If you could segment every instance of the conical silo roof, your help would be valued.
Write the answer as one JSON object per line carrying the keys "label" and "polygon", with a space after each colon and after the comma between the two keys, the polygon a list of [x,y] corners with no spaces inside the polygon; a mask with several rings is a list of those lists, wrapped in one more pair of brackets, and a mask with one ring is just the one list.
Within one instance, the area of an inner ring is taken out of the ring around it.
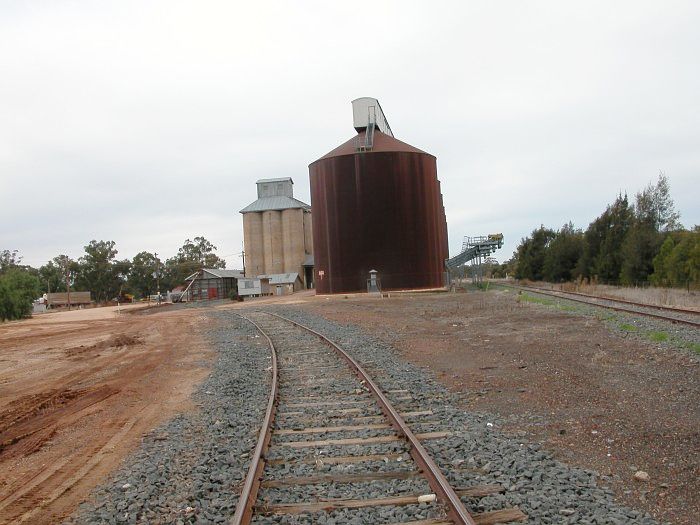
{"label": "conical silo roof", "polygon": [[[423,154],[432,155],[375,129],[373,136],[373,144],[371,149],[362,153],[397,152],[418,153]],[[350,139],[315,161],[314,163],[324,159],[359,153],[357,147],[358,143],[364,144],[366,131],[363,130]]]}

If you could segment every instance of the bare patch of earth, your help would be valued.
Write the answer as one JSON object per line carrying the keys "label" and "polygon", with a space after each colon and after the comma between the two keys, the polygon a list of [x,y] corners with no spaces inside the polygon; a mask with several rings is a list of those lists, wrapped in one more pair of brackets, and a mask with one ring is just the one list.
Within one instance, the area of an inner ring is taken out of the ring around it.
{"label": "bare patch of earth", "polygon": [[190,395],[195,385],[206,376],[210,353],[201,332],[208,327],[207,318],[200,313],[164,311],[145,316],[120,315],[119,310],[105,308],[47,314],[28,320],[0,325],[0,523],[25,523],[40,524],[59,523],[140,443],[142,436],[178,412],[192,409]]}

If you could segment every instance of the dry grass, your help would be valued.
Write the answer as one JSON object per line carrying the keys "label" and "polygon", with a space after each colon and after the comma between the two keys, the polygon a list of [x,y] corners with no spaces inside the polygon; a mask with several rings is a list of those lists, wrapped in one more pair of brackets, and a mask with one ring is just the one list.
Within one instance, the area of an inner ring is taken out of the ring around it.
{"label": "dry grass", "polygon": [[664,306],[700,309],[700,293],[693,290],[676,289],[649,287],[625,287],[596,284],[574,283],[553,284],[549,283],[533,283],[537,286],[566,291],[574,291],[587,294],[626,300],[636,302]]}

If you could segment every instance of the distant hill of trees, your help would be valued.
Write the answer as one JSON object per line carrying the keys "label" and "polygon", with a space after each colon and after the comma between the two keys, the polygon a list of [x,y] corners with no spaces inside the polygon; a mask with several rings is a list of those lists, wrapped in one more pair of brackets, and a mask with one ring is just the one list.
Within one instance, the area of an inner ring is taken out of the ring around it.
{"label": "distant hill of trees", "polygon": [[29,315],[32,310],[32,301],[47,292],[84,291],[92,291],[92,299],[98,302],[105,302],[128,293],[140,298],[155,294],[159,276],[161,291],[169,290],[183,283],[186,277],[202,268],[225,268],[226,262],[215,254],[217,247],[203,237],[195,237],[194,240],[187,239],[176,255],[163,263],[156,254],[144,251],[129,259],[118,260],[114,241],[92,241],[84,247],[85,254],[76,261],[65,255],[58,255],[39,268],[21,264],[22,258],[16,250],[0,250],[0,320],[18,319]]}
{"label": "distant hill of trees", "polygon": [[700,284],[700,225],[688,230],[682,227],[671,196],[668,178],[661,172],[655,184],[651,183],[635,196],[634,202],[630,203],[627,195],[620,194],[584,231],[569,223],[555,231],[542,225],[521,241],[511,260],[501,265],[493,274],[500,276],[511,275],[518,279],[555,282],[586,280],[603,284],[640,285],[652,284],[657,286],[697,288]]}

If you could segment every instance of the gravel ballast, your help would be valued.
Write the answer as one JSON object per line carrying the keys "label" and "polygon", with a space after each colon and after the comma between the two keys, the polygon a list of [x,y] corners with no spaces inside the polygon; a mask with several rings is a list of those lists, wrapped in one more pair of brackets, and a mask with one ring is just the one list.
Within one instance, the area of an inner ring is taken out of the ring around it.
{"label": "gravel ballast", "polygon": [[[269,390],[269,350],[255,329],[232,312],[223,310],[205,313],[217,319],[210,338],[218,356],[208,379],[199,387],[194,397],[198,410],[175,418],[145,437],[142,445],[67,523],[225,523],[233,513],[259,429]],[[423,442],[452,484],[461,488],[476,485],[500,483],[507,492],[483,498],[463,500],[473,511],[480,512],[516,506],[528,515],[528,523],[556,524],[655,524],[654,520],[642,512],[617,505],[594,472],[566,466],[535,445],[500,432],[498,419],[487,415],[466,413],[459,407],[459,398],[445,390],[430,374],[403,361],[390,345],[361,333],[356,327],[336,324],[295,308],[272,306],[272,310],[322,332],[353,355],[362,364],[383,390],[408,390],[413,399],[407,401],[401,393],[388,394],[400,411],[432,409],[432,416],[407,420],[416,432],[451,431],[448,437]],[[425,519],[438,515],[435,506],[410,505],[399,508],[342,509],[331,513],[302,516],[257,516],[254,523],[388,523],[411,519]],[[425,492],[427,488],[423,479],[412,479],[351,486],[358,496],[377,497],[393,492]],[[394,443],[363,446],[324,447],[325,455],[379,454],[396,455],[409,459],[404,444]],[[292,462],[267,468],[271,478],[320,472],[318,466]],[[266,490],[271,502],[306,500],[320,494],[307,485],[291,491]],[[302,459],[310,452],[279,447],[272,450],[269,459],[280,459],[280,450]],[[360,467],[345,465],[323,465],[322,473],[356,472]],[[343,381],[333,387],[339,392],[352,392],[352,381]],[[387,462],[368,465],[373,471],[398,469]],[[266,381],[250,381],[251,377],[264,377]],[[383,435],[379,430],[365,435]],[[292,439],[288,436],[272,443]]]}
{"label": "gravel ballast", "polygon": [[440,423],[438,430],[450,430],[457,433],[444,439],[424,441],[424,444],[453,485],[459,487],[495,483],[501,483],[506,489],[506,493],[473,500],[463,500],[476,512],[516,506],[528,515],[528,523],[549,524],[655,524],[655,520],[643,512],[618,505],[613,501],[612,492],[603,485],[595,472],[567,466],[555,460],[537,444],[529,444],[516,437],[506,435],[498,431],[499,422],[494,416],[467,413],[458,408],[458,397],[451,394],[428,373],[403,361],[389,345],[359,332],[355,326],[337,324],[298,309],[276,307],[274,311],[321,332],[349,352],[362,364],[383,390],[408,389],[415,401],[396,403],[402,409],[431,409]]}

